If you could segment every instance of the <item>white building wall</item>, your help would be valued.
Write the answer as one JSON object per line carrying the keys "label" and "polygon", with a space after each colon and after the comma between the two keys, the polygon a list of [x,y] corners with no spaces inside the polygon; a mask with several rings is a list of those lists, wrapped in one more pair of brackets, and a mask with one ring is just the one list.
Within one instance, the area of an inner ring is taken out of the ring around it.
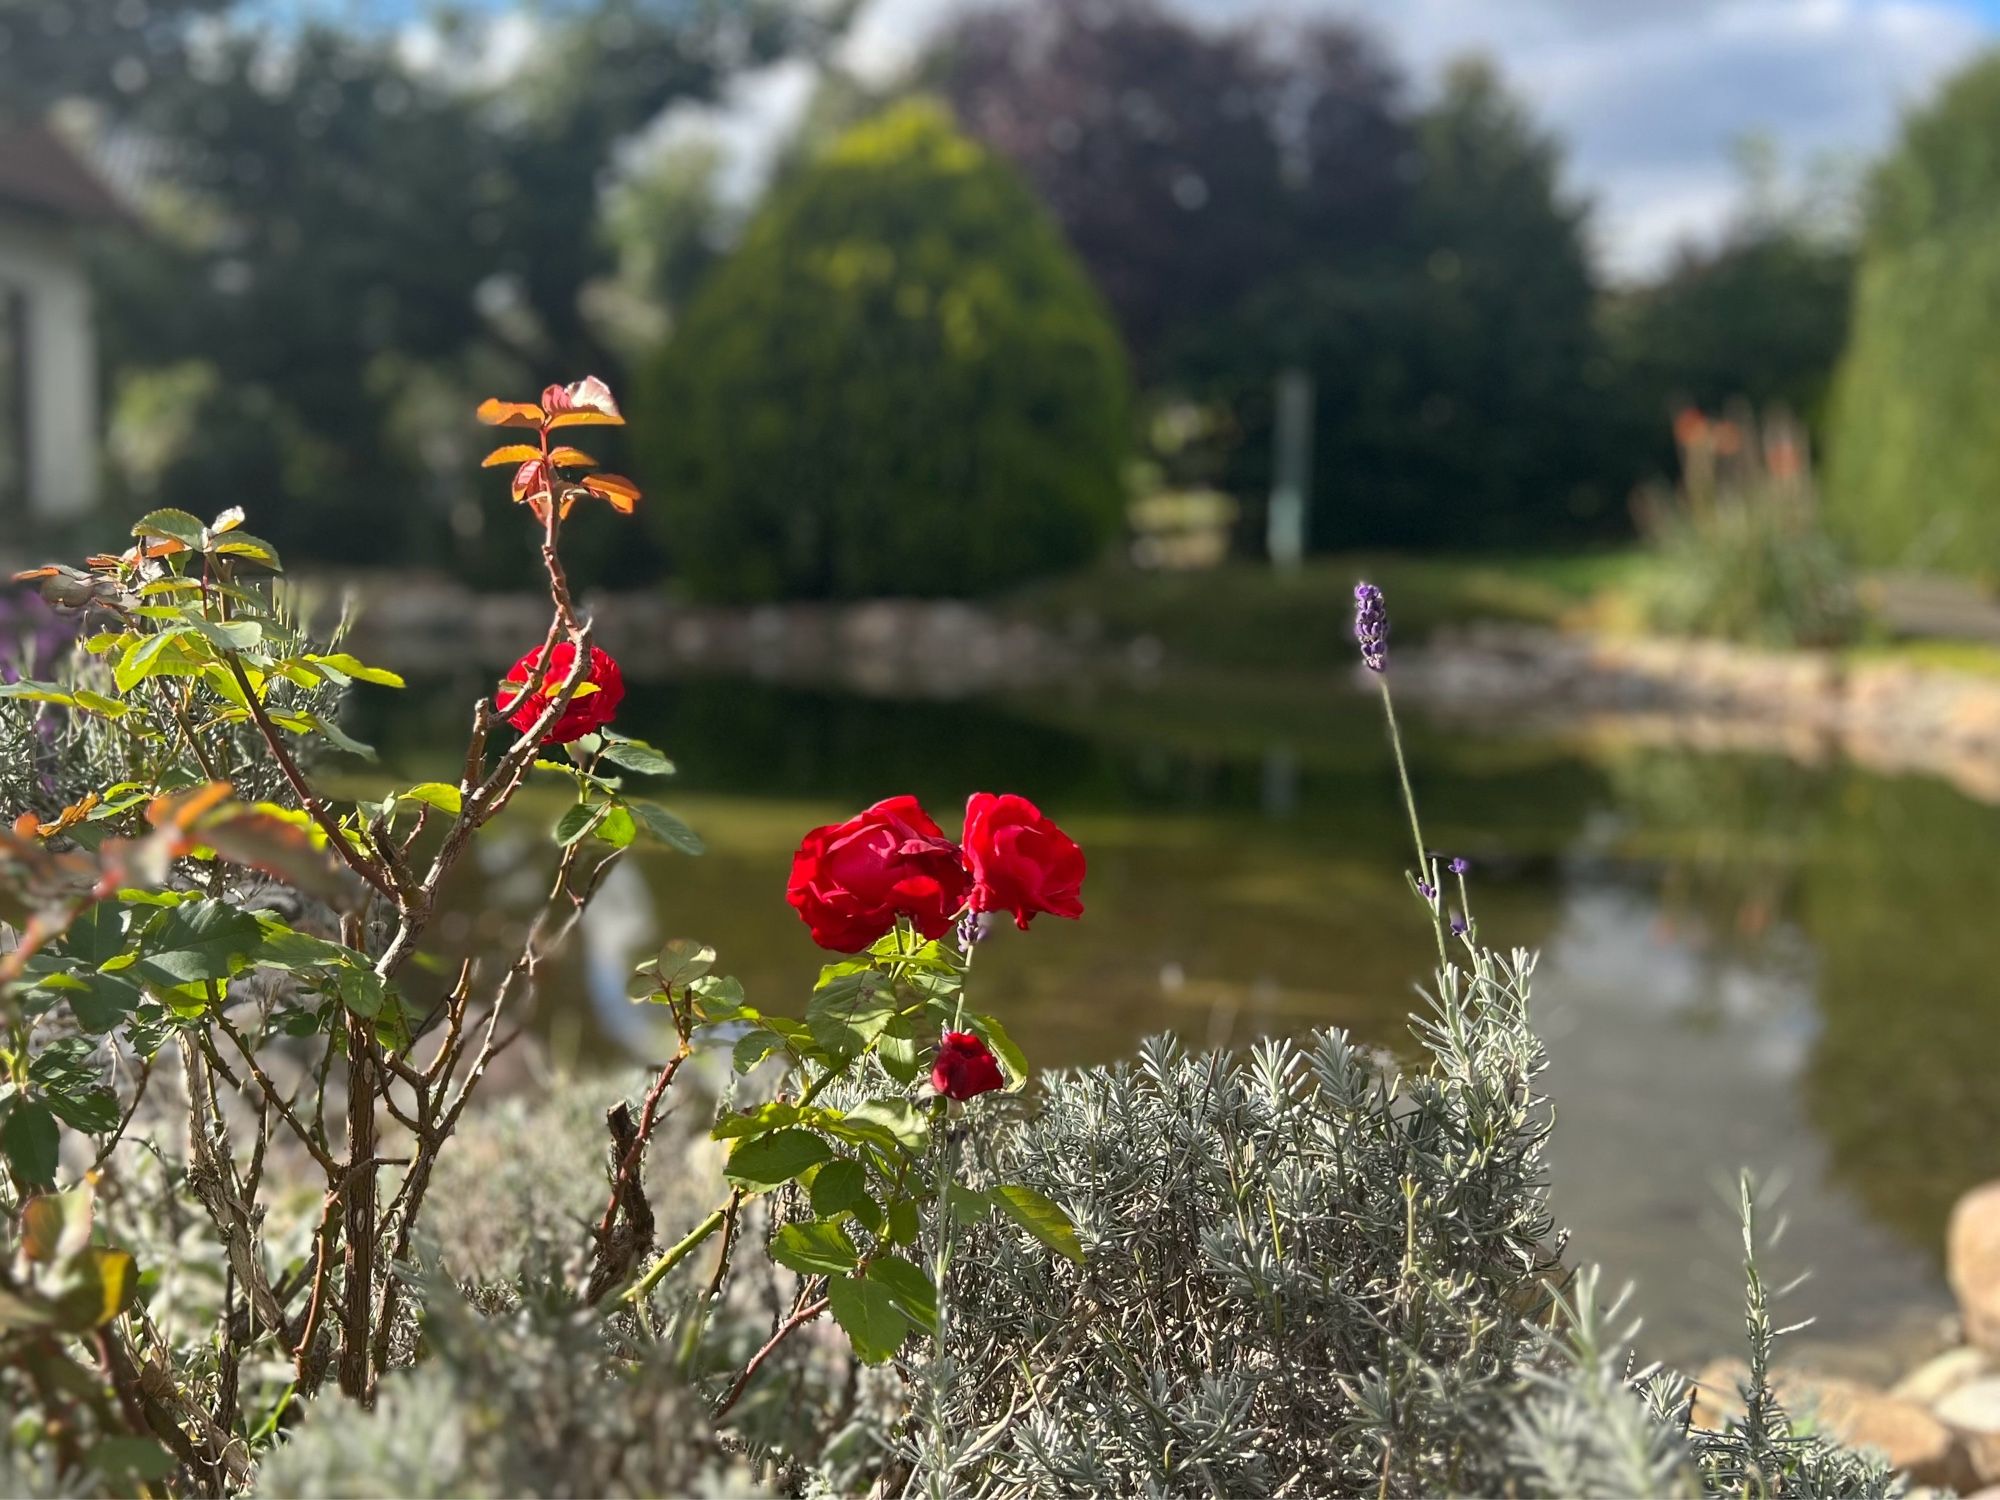
{"label": "white building wall", "polygon": [[90,290],[81,257],[66,234],[0,217],[0,291],[18,289],[26,293],[29,457],[28,494],[35,514],[53,517],[87,510],[97,496],[100,457],[97,366]]}

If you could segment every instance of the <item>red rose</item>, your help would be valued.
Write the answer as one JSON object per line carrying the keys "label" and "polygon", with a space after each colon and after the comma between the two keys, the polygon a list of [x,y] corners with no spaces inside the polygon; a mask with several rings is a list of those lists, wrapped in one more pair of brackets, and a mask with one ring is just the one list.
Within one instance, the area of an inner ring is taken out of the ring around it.
{"label": "red rose", "polygon": [[932,1072],[932,1085],[937,1093],[954,1100],[964,1101],[983,1093],[1002,1089],[1005,1085],[1003,1076],[996,1060],[984,1041],[974,1033],[947,1031],[942,1036]]}
{"label": "red rose", "polygon": [[963,846],[973,883],[970,905],[977,911],[1012,911],[1018,927],[1027,930],[1032,916],[1043,911],[1072,920],[1082,915],[1080,888],[1086,871],[1083,851],[1030,801],[1014,794],[998,795],[980,792],[968,799]]}
{"label": "red rose", "polygon": [[841,952],[860,952],[894,927],[897,916],[907,916],[927,939],[943,936],[964,903],[967,876],[960,852],[911,795],[885,799],[849,821],[809,831],[794,857],[787,897],[821,946]]}
{"label": "red rose", "polygon": [[[544,743],[565,744],[604,727],[612,720],[625,692],[621,670],[610,655],[593,645],[587,676],[545,737]],[[523,697],[522,688],[530,680],[541,657],[541,647],[522,657],[509,671],[495,700],[498,709],[518,731],[529,731],[568,678],[576,656],[573,643],[562,640],[552,650],[550,667],[533,697]]]}

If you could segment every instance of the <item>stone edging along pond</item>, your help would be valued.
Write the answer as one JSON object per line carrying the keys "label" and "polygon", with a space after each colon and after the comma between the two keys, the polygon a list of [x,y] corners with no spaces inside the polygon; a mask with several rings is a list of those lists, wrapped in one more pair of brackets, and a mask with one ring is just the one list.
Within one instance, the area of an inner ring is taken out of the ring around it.
{"label": "stone edging along pond", "polygon": [[1488,623],[1443,631],[1391,658],[1399,694],[1446,715],[1704,749],[1779,754],[1809,765],[1845,759],[1873,772],[1935,774],[1978,801],[2000,804],[2000,678],[1891,661],[1854,661],[1820,651],[1772,652],[1710,641],[1617,637]]}

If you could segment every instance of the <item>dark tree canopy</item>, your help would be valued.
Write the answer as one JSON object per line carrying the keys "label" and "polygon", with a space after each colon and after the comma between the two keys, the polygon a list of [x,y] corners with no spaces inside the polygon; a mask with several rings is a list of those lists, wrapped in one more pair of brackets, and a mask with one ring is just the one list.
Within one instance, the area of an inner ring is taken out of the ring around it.
{"label": "dark tree canopy", "polygon": [[1349,253],[1380,243],[1403,212],[1410,161],[1409,132],[1396,113],[1399,79],[1358,34],[1330,23],[1288,33],[1281,48],[1260,32],[1199,29],[1148,0],[1045,1],[976,15],[955,31],[929,69],[968,130],[1018,165],[1060,224],[1116,312],[1142,370],[1159,373],[1169,341],[1307,259]]}
{"label": "dark tree canopy", "polygon": [[1118,527],[1128,398],[1122,351],[1099,298],[1033,196],[1006,165],[956,131],[939,107],[917,100],[859,126],[775,189],[734,253],[710,275],[641,392],[652,507],[679,577],[707,596],[742,599],[980,592],[1091,561]]}
{"label": "dark tree canopy", "polygon": [[[122,414],[153,458],[136,500],[208,510],[217,495],[266,498],[271,540],[346,561],[388,561],[398,548],[456,546],[458,565],[499,577],[529,564],[523,548],[451,526],[479,516],[465,477],[479,439],[462,417],[482,392],[593,372],[618,380],[620,352],[588,317],[587,288],[614,270],[614,246],[599,227],[600,193],[616,147],[677,100],[710,98],[735,71],[819,42],[823,28],[780,0],[713,8],[658,0],[597,0],[545,12],[532,59],[497,81],[464,66],[414,66],[394,35],[310,25],[278,33],[241,19],[203,48],[199,68],[102,95],[120,138],[143,145],[149,230],[112,250],[102,267],[109,363],[126,377]],[[629,582],[645,556],[587,557],[598,536],[579,527],[580,560]],[[467,20],[445,45],[476,50],[480,34]],[[464,431],[462,448],[436,434]]]}

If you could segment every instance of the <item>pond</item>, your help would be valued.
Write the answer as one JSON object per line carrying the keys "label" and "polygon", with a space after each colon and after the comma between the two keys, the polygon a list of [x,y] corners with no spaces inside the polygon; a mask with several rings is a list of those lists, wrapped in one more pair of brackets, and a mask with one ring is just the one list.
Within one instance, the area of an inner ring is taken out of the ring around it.
{"label": "pond", "polygon": [[[1792,1227],[1772,1270],[1815,1273],[1786,1312],[1819,1318],[1808,1339],[1821,1360],[1876,1375],[1932,1339],[1948,1307],[1939,1254],[1948,1207],[1962,1188],[2000,1172],[2000,996],[1989,871],[2000,815],[1936,783],[1762,759],[1448,729],[1419,720],[1408,727],[1429,843],[1472,859],[1473,904],[1486,940],[1541,950],[1535,1014],[1552,1056],[1554,1202],[1577,1259],[1603,1261],[1612,1284],[1635,1279],[1647,1354],[1689,1363],[1740,1347],[1740,1256],[1729,1199],[1739,1165],[1773,1181]],[[584,1065],[653,1055],[652,1014],[622,999],[630,963],[670,936],[709,941],[755,1000],[800,1007],[823,957],[782,899],[790,854],[802,832],[894,792],[915,791],[951,833],[967,791],[1018,790],[1043,804],[1087,849],[1086,918],[1005,932],[981,949],[974,985],[1039,1065],[1112,1061],[1163,1028],[1203,1046],[1334,1025],[1407,1056],[1413,986],[1428,973],[1429,932],[1403,882],[1408,840],[1376,701],[1351,689],[1208,682],[963,702],[887,701],[734,680],[635,686],[620,724],[673,754],[681,773],[662,795],[711,845],[701,860],[652,851],[626,863],[594,911],[579,958],[549,985],[542,1027],[558,1059]],[[359,716],[398,776],[455,778],[449,749],[481,684],[470,680],[370,698]],[[476,890],[459,892],[455,924],[468,941],[532,899],[547,876],[526,837],[495,843]],[[523,797],[519,820],[553,822],[561,803],[555,791]]]}

